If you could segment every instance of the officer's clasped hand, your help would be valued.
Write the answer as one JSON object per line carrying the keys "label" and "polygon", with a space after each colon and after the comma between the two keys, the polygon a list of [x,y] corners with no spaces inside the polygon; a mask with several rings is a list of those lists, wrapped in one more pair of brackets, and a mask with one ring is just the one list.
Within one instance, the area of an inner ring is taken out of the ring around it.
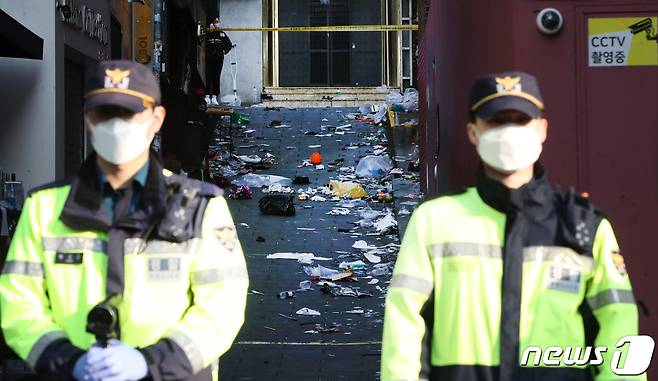
{"label": "officer's clasped hand", "polygon": [[89,349],[89,351],[79,358],[74,365],[73,376],[77,381],[94,381],[94,380],[91,374],[88,360],[90,352],[97,352],[103,349],[95,345]]}
{"label": "officer's clasped hand", "polygon": [[90,350],[87,357],[88,371],[90,372],[92,381],[136,381],[145,378],[148,374],[148,369],[146,361],[144,357],[139,351],[124,344],[117,340],[111,340],[108,347],[97,350]]}

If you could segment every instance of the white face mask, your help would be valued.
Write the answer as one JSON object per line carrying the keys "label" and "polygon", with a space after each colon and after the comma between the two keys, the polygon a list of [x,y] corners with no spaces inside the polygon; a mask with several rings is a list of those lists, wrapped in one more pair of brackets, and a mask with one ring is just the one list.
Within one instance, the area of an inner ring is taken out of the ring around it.
{"label": "white face mask", "polygon": [[477,151],[482,160],[491,167],[503,173],[511,173],[527,167],[535,163],[538,159],[542,151],[542,144],[540,135],[533,126],[520,126],[516,124],[507,124],[499,127],[491,128],[480,134],[476,127],[475,129],[478,139]]}
{"label": "white face mask", "polygon": [[148,149],[154,136],[149,136],[149,128],[153,119],[140,123],[129,121],[119,118],[113,118],[96,124],[90,124],[91,138],[91,143],[98,155],[109,162],[115,164],[123,164],[135,159],[141,154]]}

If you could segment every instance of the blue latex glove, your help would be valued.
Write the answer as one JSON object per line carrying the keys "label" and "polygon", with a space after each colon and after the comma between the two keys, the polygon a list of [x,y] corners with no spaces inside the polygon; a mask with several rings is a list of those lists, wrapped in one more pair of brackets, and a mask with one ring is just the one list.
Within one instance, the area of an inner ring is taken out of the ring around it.
{"label": "blue latex glove", "polygon": [[136,381],[145,378],[148,374],[148,369],[146,361],[144,357],[139,351],[124,344],[117,340],[111,340],[107,348],[102,348],[98,351],[90,352],[87,361],[89,365],[89,370],[91,374],[92,380],[113,381]]}
{"label": "blue latex glove", "polygon": [[88,360],[90,353],[97,352],[103,349],[97,347],[93,347],[77,360],[74,366],[73,377],[78,381],[94,381],[90,371]]}

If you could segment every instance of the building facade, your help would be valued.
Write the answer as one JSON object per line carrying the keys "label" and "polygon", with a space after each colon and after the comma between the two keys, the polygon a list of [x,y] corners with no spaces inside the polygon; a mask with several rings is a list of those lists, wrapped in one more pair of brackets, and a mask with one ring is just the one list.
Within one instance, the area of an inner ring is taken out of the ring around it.
{"label": "building facade", "polygon": [[[376,87],[384,84],[390,87],[404,88],[415,86],[415,32],[408,31],[312,32],[292,32],[228,31],[230,38],[237,46],[227,57],[221,77],[221,96],[232,94],[235,85],[238,95],[248,103],[252,103],[253,89],[273,88]],[[415,14],[416,0],[220,0],[220,24],[227,28],[262,28],[338,26],[347,25],[384,25],[417,24]]]}
{"label": "building facade", "polygon": [[61,8],[56,1],[28,0],[20,1],[0,0],[0,6],[3,10],[43,39],[43,60],[30,60],[11,58],[0,58],[0,80],[3,84],[3,90],[0,94],[0,106],[4,121],[0,134],[0,164],[6,172],[16,173],[18,179],[23,180],[26,189],[75,173],[87,152],[86,141],[82,118],[82,104],[84,84],[84,74],[87,66],[110,57],[112,40],[110,3],[103,0],[75,0],[67,2],[68,8]]}

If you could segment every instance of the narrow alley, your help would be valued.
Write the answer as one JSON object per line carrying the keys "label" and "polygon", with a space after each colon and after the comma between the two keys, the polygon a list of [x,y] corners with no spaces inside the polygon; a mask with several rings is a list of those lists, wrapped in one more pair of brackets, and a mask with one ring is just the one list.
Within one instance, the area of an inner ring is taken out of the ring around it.
{"label": "narrow alley", "polygon": [[[407,172],[406,157],[398,157],[399,175],[395,180],[389,175],[377,180],[370,178],[357,180],[367,192],[369,201],[344,199],[340,201],[321,189],[334,180],[355,181],[354,169],[362,157],[376,153],[385,156],[389,151],[384,127],[346,119],[352,109],[292,109],[268,110],[253,108],[247,110],[250,124],[233,135],[236,155],[274,155],[274,165],[266,170],[256,170],[256,174],[270,174],[290,178],[309,177],[309,185],[292,185],[296,214],[292,216],[276,216],[260,215],[258,201],[265,193],[258,187],[252,187],[253,198],[248,200],[230,200],[229,204],[247,260],[250,282],[246,321],[234,346],[220,364],[220,378],[231,380],[355,380],[378,378],[385,293],[399,244],[398,229],[387,214],[393,211],[394,203],[373,201],[392,201],[386,195],[395,193],[395,187],[407,190],[412,197],[400,200],[403,221],[418,201],[410,187],[416,176]],[[304,270],[318,265],[337,270],[341,264],[350,263],[354,276],[322,286],[323,281],[308,275]],[[273,253],[311,253],[315,256],[329,259],[306,264],[293,260],[266,258]],[[321,153],[323,166],[301,166],[315,150]],[[305,307],[319,312],[320,316],[303,316],[295,313]],[[301,282],[314,279],[309,291],[299,291]],[[279,292],[294,290],[294,297],[280,300]],[[356,241],[366,241],[367,250],[354,248]],[[385,269],[382,276],[369,276],[374,268]],[[309,200],[299,201],[300,191],[308,194]],[[339,210],[348,215],[331,215]],[[345,296],[330,295],[341,291]],[[288,191],[286,186],[277,189]]]}

